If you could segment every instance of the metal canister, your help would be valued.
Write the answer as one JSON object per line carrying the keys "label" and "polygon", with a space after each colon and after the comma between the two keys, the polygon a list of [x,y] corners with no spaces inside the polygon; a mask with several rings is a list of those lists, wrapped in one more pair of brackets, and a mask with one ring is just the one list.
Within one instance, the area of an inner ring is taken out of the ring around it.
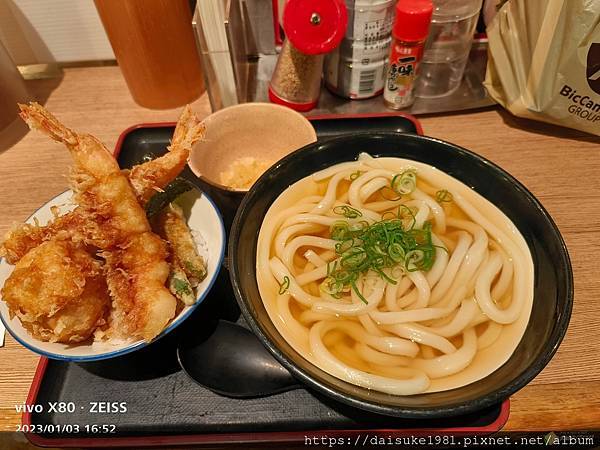
{"label": "metal canister", "polygon": [[[379,40],[373,48],[368,48],[360,41],[354,41],[350,49],[339,48],[327,56],[324,69],[325,81],[326,86],[333,92],[339,95],[353,99],[360,99],[369,98],[381,94],[383,90],[388,49],[391,41],[391,37],[384,40]],[[348,45],[350,41],[344,41],[341,46]]]}
{"label": "metal canister", "polygon": [[395,0],[346,0],[349,19],[346,34],[339,47],[326,57],[324,71],[325,84],[330,90],[338,95],[354,99],[365,99],[381,94],[383,89],[386,60],[389,50]]}

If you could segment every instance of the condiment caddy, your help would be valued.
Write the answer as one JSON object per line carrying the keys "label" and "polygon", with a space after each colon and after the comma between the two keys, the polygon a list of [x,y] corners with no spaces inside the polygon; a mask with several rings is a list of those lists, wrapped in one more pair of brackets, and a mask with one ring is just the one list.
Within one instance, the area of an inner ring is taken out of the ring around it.
{"label": "condiment caddy", "polygon": [[[353,99],[370,98],[384,92],[384,104],[391,109],[401,109],[410,106],[414,100],[415,82],[433,10],[432,0],[400,0],[396,3],[392,37],[390,37],[391,9],[393,2],[369,1],[358,2],[348,1],[348,7],[340,0],[287,0],[283,17],[283,25],[286,36],[269,88],[269,97],[271,101],[283,104],[299,111],[307,111],[316,107],[320,91],[324,54],[329,52],[325,74],[325,83],[335,94]],[[346,32],[347,8],[351,8],[352,22]],[[391,51],[388,64],[386,66],[386,54]],[[351,35],[342,39],[344,34]]]}
{"label": "condiment caddy", "polygon": [[[334,2],[314,2],[314,4],[335,4],[338,11],[340,4],[346,8],[347,24],[341,42],[332,50],[326,48],[307,58],[316,69],[304,75],[305,80],[312,80],[311,89],[300,89],[302,98],[292,101],[292,106],[306,110],[308,115],[333,113],[340,114],[357,114],[381,112],[389,110],[384,104],[382,95],[391,40],[391,32],[397,3],[389,0],[341,0]],[[230,15],[225,17],[230,58],[226,58],[230,63],[232,68],[225,70],[213,67],[217,54],[210,59],[202,46],[203,62],[207,78],[206,82],[213,110],[218,110],[230,104],[224,102],[223,83],[216,83],[216,74],[234,73],[238,93],[234,102],[264,102],[274,98],[273,84],[280,87],[284,83],[293,94],[295,84],[273,78],[280,55],[287,55],[288,69],[285,73],[290,74],[290,39],[282,46],[285,24],[285,20],[275,20],[265,11],[271,6],[254,0],[247,0],[249,14],[237,5],[240,0],[228,0],[230,8],[226,10]],[[481,36],[474,40],[465,70],[458,87],[450,94],[435,98],[417,97],[412,105],[404,107],[404,111],[417,114],[453,111],[489,106],[495,103],[488,96],[482,84],[484,78],[487,55],[487,40]],[[303,16],[293,13],[308,31],[318,26],[310,21],[319,19],[311,14]],[[263,39],[257,45],[257,35],[263,36],[268,28],[274,39]],[[318,81],[319,76],[315,74],[323,62],[323,82]],[[201,43],[202,24],[194,23]],[[259,17],[253,11],[260,7],[264,10]],[[304,40],[318,40],[317,35],[313,34]],[[289,3],[294,11],[294,0]],[[319,96],[315,107],[315,95]],[[288,97],[281,95],[284,101]]]}

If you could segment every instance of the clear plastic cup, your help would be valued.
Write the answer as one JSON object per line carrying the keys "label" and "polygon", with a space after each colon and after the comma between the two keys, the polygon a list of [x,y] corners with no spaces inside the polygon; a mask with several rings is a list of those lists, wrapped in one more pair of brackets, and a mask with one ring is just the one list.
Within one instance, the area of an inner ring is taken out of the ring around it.
{"label": "clear plastic cup", "polygon": [[428,38],[426,42],[423,58],[420,66],[417,84],[417,97],[432,98],[448,95],[455,91],[460,85],[471,47],[480,9],[482,4],[482,0],[434,0],[434,10]]}

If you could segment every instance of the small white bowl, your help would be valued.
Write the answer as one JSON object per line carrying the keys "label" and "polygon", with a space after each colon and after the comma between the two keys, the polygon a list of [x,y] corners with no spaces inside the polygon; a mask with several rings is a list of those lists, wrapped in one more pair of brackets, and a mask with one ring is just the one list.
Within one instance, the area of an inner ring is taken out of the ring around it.
{"label": "small white bowl", "polygon": [[206,126],[206,134],[192,149],[188,163],[193,173],[204,182],[223,190],[239,192],[246,192],[249,190],[222,185],[221,174],[229,169],[234,161],[247,157],[273,164],[294,151],[317,140],[316,133],[311,123],[300,113],[284,106],[268,103],[253,102],[236,105],[222,109],[208,116],[203,122]]}
{"label": "small white bowl", "polygon": [[[207,275],[197,288],[197,300],[194,305],[186,306],[169,324],[153,342],[169,333],[183,322],[203,301],[216,279],[223,261],[225,246],[225,230],[220,214],[210,198],[195,189],[185,194],[185,207],[188,225],[194,234],[200,234],[205,244],[205,248],[198,248],[201,253],[207,255]],[[0,319],[14,339],[27,348],[38,354],[54,359],[70,361],[93,361],[117,357],[145,347],[150,343],[142,340],[123,343],[97,342],[88,341],[78,344],[49,343],[36,339],[24,328],[17,317],[10,318],[7,304],[0,299]],[[71,201],[72,191],[66,191],[39,208],[26,222],[32,224],[35,218],[43,225],[53,218],[51,207],[58,206],[62,214],[73,209]],[[14,269],[5,259],[0,259],[0,287],[3,285]]]}

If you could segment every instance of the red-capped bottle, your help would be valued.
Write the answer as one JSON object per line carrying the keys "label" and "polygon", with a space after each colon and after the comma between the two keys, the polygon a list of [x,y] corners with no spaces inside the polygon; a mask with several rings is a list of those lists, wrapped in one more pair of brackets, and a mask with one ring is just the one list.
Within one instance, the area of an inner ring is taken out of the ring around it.
{"label": "red-capped bottle", "polygon": [[431,0],[399,0],[396,6],[396,14],[392,32],[392,39],[389,60],[384,88],[384,103],[391,109],[401,109],[410,106],[414,101],[414,92],[415,80],[423,53],[424,45],[427,38],[433,10],[433,4]]}
{"label": "red-capped bottle", "polygon": [[347,13],[345,4],[343,0],[287,0],[283,17],[283,25],[286,37],[269,86],[269,97],[272,102],[282,104],[298,111],[308,111],[316,106],[320,93],[324,56],[338,46],[344,35],[347,23]]}

